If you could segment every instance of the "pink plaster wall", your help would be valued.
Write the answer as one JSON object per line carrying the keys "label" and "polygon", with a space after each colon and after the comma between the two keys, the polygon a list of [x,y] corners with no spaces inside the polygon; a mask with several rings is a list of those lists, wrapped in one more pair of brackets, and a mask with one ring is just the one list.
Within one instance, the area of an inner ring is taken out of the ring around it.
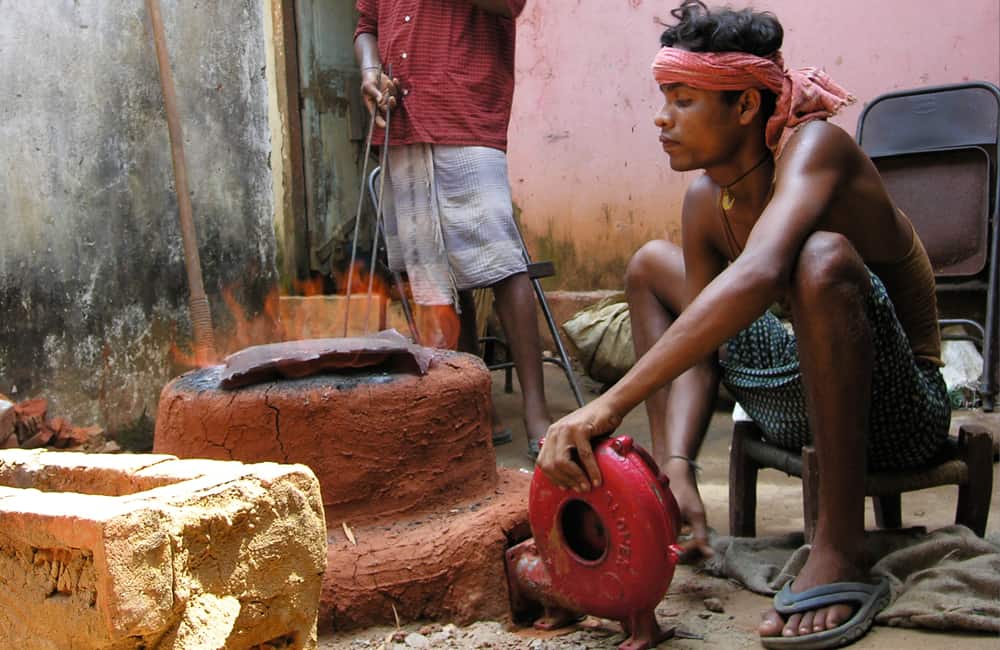
{"label": "pink plaster wall", "polygon": [[[509,144],[511,184],[532,255],[557,262],[558,277],[552,286],[568,289],[618,288],[629,255],[645,241],[662,235],[679,242],[679,213],[684,190],[697,172],[671,172],[652,121],[660,96],[648,70],[662,29],[659,23],[677,3],[654,0],[530,0],[518,23],[517,80]],[[773,11],[785,26],[785,61],[791,66],[819,65],[860,99],[833,121],[853,134],[863,103],[893,89],[973,80],[1000,81],[1000,11],[997,0],[965,0],[949,5],[931,0],[762,0],[752,6]],[[735,0],[732,6],[748,6],[746,2]]]}

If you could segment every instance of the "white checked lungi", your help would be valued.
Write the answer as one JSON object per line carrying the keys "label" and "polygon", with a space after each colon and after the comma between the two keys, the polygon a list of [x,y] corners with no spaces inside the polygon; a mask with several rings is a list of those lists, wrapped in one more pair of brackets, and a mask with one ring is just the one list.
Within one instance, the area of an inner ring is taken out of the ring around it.
{"label": "white checked lungi", "polygon": [[415,144],[389,147],[388,172],[384,194],[384,228],[390,269],[407,273],[414,299],[419,305],[457,305],[457,291],[492,285],[514,274],[526,271],[526,259],[514,219],[505,152],[488,147]]}

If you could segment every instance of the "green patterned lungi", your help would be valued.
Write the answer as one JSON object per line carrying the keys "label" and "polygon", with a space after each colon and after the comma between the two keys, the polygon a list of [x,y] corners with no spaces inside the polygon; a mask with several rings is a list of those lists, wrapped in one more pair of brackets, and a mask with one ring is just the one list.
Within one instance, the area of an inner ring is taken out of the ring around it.
{"label": "green patterned lungi", "polygon": [[[868,468],[875,470],[913,468],[926,464],[938,453],[948,434],[951,410],[945,384],[938,367],[932,362],[915,358],[884,286],[878,277],[871,273],[872,291],[866,302],[866,311],[871,327],[874,352],[870,422],[867,444]],[[804,388],[801,376],[795,336],[784,328],[777,317],[768,312],[728,342],[727,357],[722,363],[722,380],[744,410],[762,429],[765,440],[779,447],[796,451],[811,443]]]}

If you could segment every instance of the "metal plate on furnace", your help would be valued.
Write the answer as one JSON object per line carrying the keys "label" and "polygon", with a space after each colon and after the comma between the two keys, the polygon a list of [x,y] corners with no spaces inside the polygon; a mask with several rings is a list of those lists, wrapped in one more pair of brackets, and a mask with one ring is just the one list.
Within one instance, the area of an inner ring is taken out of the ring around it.
{"label": "metal plate on furnace", "polygon": [[249,347],[226,357],[220,383],[223,388],[230,389],[280,378],[299,378],[331,371],[390,365],[397,369],[402,369],[425,375],[432,359],[432,350],[413,344],[396,330],[386,330],[370,337],[356,337],[311,339],[276,343]]}

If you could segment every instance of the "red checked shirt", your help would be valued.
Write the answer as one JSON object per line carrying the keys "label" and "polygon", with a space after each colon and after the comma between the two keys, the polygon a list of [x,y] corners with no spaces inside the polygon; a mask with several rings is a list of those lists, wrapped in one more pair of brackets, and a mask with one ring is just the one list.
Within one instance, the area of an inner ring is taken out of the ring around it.
{"label": "red checked shirt", "polygon": [[[377,37],[379,54],[384,67],[392,66],[392,76],[399,79],[402,95],[400,103],[390,116],[390,144],[432,143],[437,144],[487,146],[505,151],[514,85],[515,24],[513,19],[490,13],[466,0],[356,0],[360,16],[355,35],[370,33]],[[523,10],[526,0],[506,0],[515,19]]]}

